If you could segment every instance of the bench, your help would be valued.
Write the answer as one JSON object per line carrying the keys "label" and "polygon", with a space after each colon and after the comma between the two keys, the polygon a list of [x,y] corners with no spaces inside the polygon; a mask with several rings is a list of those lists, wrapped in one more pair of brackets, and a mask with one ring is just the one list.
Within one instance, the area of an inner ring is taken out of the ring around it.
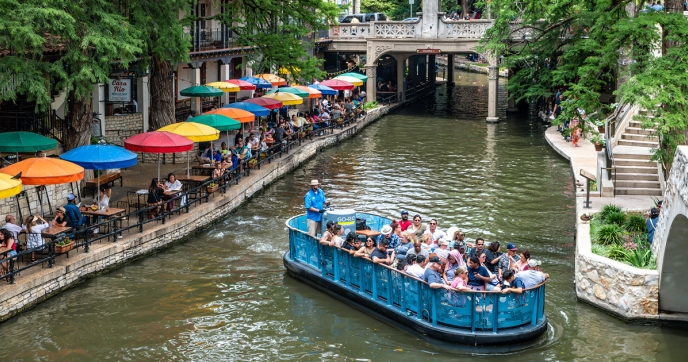
{"label": "bench", "polygon": [[120,188],[123,184],[120,172],[114,172],[110,173],[104,174],[100,176],[100,183],[98,186],[98,178],[92,179],[94,180],[87,181],[84,187],[84,195],[89,189],[92,193],[93,197],[95,197],[96,190],[98,190],[100,186],[112,184],[110,185],[114,186],[115,181],[119,180]]}

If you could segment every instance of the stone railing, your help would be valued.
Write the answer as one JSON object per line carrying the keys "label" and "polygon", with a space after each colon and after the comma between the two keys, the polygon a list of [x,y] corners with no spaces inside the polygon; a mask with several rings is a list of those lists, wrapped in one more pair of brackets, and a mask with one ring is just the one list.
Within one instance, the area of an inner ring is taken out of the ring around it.
{"label": "stone railing", "polygon": [[492,20],[446,21],[439,19],[438,38],[448,38],[452,39],[461,38],[482,38],[486,31],[492,26]]}
{"label": "stone railing", "polygon": [[376,38],[414,38],[421,37],[421,22],[417,21],[418,22],[379,22],[373,23],[373,36]]}
{"label": "stone railing", "polygon": [[329,31],[329,35],[331,39],[337,40],[342,39],[351,39],[355,40],[358,39],[362,40],[368,38],[372,36],[371,23],[356,23],[352,24],[341,24],[334,26],[330,27]]}

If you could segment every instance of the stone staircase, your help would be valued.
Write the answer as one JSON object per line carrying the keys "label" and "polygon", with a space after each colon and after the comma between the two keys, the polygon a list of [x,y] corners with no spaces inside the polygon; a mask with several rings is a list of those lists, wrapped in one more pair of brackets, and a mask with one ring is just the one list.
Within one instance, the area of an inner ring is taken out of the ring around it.
{"label": "stone staircase", "polygon": [[654,129],[643,129],[640,121],[630,120],[622,132],[617,145],[613,149],[614,162],[616,169],[616,176],[615,191],[617,195],[637,195],[658,196],[662,196],[662,190],[658,166],[656,161],[651,161],[651,150],[658,147],[658,138]]}

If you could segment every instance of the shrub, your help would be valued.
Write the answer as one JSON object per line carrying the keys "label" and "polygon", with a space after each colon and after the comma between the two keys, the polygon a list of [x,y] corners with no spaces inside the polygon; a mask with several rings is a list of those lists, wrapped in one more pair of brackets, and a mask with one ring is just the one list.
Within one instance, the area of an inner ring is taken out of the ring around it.
{"label": "shrub", "polygon": [[637,232],[641,233],[646,231],[646,223],[644,217],[638,214],[633,213],[629,215],[623,227],[629,232]]}
{"label": "shrub", "polygon": [[608,257],[608,248],[605,246],[600,244],[594,243],[593,242],[591,249],[591,251],[595,254],[605,257]]}
{"label": "shrub", "polygon": [[594,236],[594,240],[603,245],[618,245],[620,246],[623,241],[623,230],[620,226],[613,224],[607,224],[599,227],[596,234]]}
{"label": "shrub", "polygon": [[603,223],[599,218],[595,217],[589,222],[590,228],[590,235],[596,235],[599,229],[603,224]]}
{"label": "shrub", "polygon": [[604,206],[603,207],[599,213],[599,215],[603,221],[606,221],[606,219],[608,215],[613,213],[622,212],[622,211],[621,207],[616,205],[610,204]]}
{"label": "shrub", "polygon": [[626,216],[626,214],[622,212],[613,212],[606,215],[605,219],[604,219],[607,224],[612,224],[616,225],[621,226],[625,225],[627,221]]}
{"label": "shrub", "polygon": [[626,251],[624,257],[624,261],[632,266],[639,268],[650,269],[656,269],[656,260],[653,255],[651,248],[642,248],[638,247],[637,249],[631,250]]}
{"label": "shrub", "polygon": [[614,260],[623,262],[625,261],[627,256],[627,252],[626,250],[622,245],[614,244],[615,245],[610,245],[607,250],[608,250],[607,257]]}
{"label": "shrub", "polygon": [[364,103],[362,108],[367,111],[368,110],[376,108],[378,105],[377,101],[370,101],[372,102],[368,102]]}

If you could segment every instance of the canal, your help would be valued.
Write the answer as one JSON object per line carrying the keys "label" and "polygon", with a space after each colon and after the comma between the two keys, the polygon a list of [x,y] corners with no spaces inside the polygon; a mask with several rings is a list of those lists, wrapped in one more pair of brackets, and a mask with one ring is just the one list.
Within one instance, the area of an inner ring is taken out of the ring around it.
{"label": "canal", "polygon": [[[443,361],[478,358],[499,361],[569,360],[670,361],[681,360],[681,353],[688,340],[688,332],[651,326],[628,325],[576,300],[573,283],[574,263],[574,192],[569,165],[544,142],[543,127],[522,117],[511,117],[497,125],[486,124],[487,77],[483,75],[457,73],[455,89],[440,87],[432,94],[392,113],[344,143],[323,152],[292,173],[275,182],[234,213],[178,245],[89,280],[1,324],[0,334],[5,342],[0,351],[0,360],[131,360],[254,360],[258,361],[291,360],[375,361],[420,360]],[[302,198],[312,178],[320,179],[328,198],[340,208],[348,207],[397,217],[401,209],[437,219],[442,229],[456,223],[471,239],[482,236],[489,241],[513,242],[543,262],[543,269],[552,276],[547,286],[546,310],[550,323],[549,331],[540,341],[513,349],[455,349],[434,345],[380,322],[289,277],[282,265],[281,255],[288,249],[284,220],[303,211]]]}

